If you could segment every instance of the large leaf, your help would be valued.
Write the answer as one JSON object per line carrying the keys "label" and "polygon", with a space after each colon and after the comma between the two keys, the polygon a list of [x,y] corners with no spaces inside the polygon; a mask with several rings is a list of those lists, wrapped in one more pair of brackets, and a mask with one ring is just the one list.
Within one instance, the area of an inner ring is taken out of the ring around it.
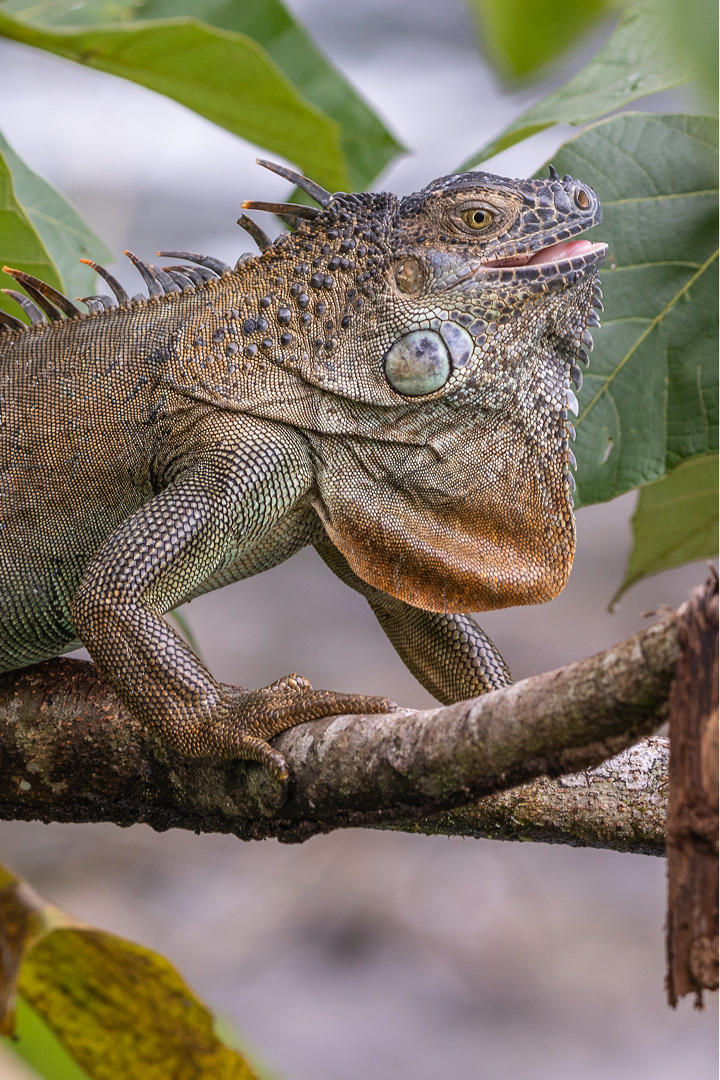
{"label": "large leaf", "polygon": [[[94,290],[96,279],[93,271],[79,262],[80,258],[90,258],[102,262],[111,260],[112,254],[85,223],[71,204],[49,183],[29,168],[0,133],[0,154],[11,174],[15,197],[32,224],[50,260],[58,270],[69,296],[86,295]],[[26,266],[11,261],[2,240],[0,244],[0,256],[5,263],[26,270]]]}
{"label": "large leaf", "polygon": [[220,30],[192,18],[74,30],[52,30],[18,21],[0,11],[0,35],[19,41],[138,83],[174,99],[246,139],[285,156],[332,188],[347,189],[349,178],[337,123],[305,99],[259,45],[247,36]]}
{"label": "large leaf", "polygon": [[317,47],[306,32],[279,0],[257,0],[253,3],[238,3],[233,0],[138,0],[135,17],[144,19],[191,14],[221,29],[247,35],[259,43],[305,97],[335,120],[341,126],[341,141],[347,164],[351,190],[365,190],[388,163],[405,149],[389,132],[375,113]]}
{"label": "large leaf", "polygon": [[[63,288],[58,268],[25,209],[16,194],[12,173],[4,155],[0,151],[0,258],[4,264],[23,270],[36,276],[58,288]],[[20,310],[16,304],[0,292],[0,306],[15,315],[20,316]],[[3,275],[4,280],[3,287],[11,287],[15,284],[10,277]]]}
{"label": "large leaf", "polygon": [[17,1004],[15,1037],[12,1042],[2,1040],[6,1048],[16,1057],[31,1067],[45,1080],[90,1080],[88,1073],[77,1064],[37,1013],[21,998]]}
{"label": "large leaf", "polygon": [[479,40],[488,58],[499,73],[506,78],[517,79],[533,74],[571,46],[596,20],[601,14],[614,5],[613,0],[585,0],[580,4],[569,4],[564,0],[543,0],[543,4],[530,4],[525,0],[468,0],[469,8],[477,26]]}
{"label": "large leaf", "polygon": [[692,77],[692,70],[684,60],[675,59],[668,54],[658,12],[651,6],[646,7],[638,5],[627,9],[617,29],[596,56],[563,86],[532,106],[464,163],[462,169],[472,168],[485,159],[537,132],[559,123],[576,125],[583,124],[624,107],[638,98],[679,85]]}
{"label": "large leaf", "polygon": [[633,521],[633,548],[623,581],[613,600],[617,601],[626,590],[643,577],[695,560],[710,557],[718,551],[718,455],[711,455],[686,461],[666,477],[641,489]]}
{"label": "large leaf", "polygon": [[668,51],[678,56],[692,69],[709,111],[718,115],[718,46],[719,12],[717,0],[694,0],[690,3],[680,3],[676,0],[653,0],[661,15],[660,28],[664,35],[664,44]]}
{"label": "large leaf", "polygon": [[596,349],[580,395],[580,413],[577,420],[578,500],[581,505],[603,501],[660,478],[689,458],[717,452],[717,122],[705,117],[627,113],[591,127],[563,146],[555,158],[558,169],[594,185],[604,208],[604,220],[596,235],[609,243],[609,256],[602,273],[605,309],[602,329],[595,332]]}
{"label": "large leaf", "polygon": [[[96,0],[79,5],[72,0],[53,0],[40,6],[23,0],[6,0],[2,12],[18,14],[47,37],[29,42],[136,81],[172,97],[241,136],[292,159],[322,183],[334,188],[365,188],[402,148],[366,103],[322,53],[279,0],[256,0],[252,4],[223,0],[137,0],[123,4]],[[100,49],[90,56],[84,51],[81,32],[100,35]],[[152,36],[137,38],[141,28]],[[320,139],[316,146],[306,140]]]}
{"label": "large leaf", "polygon": [[13,1033],[14,994],[18,993],[93,1080],[114,1080],[118,1077],[141,1077],[148,1080],[256,1080],[258,1076],[241,1055],[225,1046],[214,1033],[212,1016],[165,959],[150,950],[85,925],[46,903],[26,884],[0,867],[0,1033]]}

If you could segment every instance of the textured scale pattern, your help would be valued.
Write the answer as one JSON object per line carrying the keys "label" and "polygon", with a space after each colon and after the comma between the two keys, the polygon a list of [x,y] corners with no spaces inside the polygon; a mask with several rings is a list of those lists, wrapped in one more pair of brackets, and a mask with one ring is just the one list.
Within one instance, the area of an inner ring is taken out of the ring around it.
{"label": "textured scale pattern", "polygon": [[9,289],[31,324],[0,312],[0,670],[19,668],[84,644],[128,708],[187,755],[241,757],[261,761],[284,783],[287,767],[267,741],[285,727],[333,713],[388,711],[387,700],[315,690],[295,674],[262,689],[227,692],[214,679],[162,616],[189,598],[267,569],[313,543],[335,574],[366,597],[392,644],[417,678],[443,703],[474,696],[510,682],[508,667],[467,611],[546,601],[565,586],[574,551],[572,426],[570,419],[601,303],[597,275],[606,246],[572,239],[602,219],[593,190],[569,177],[513,181],[477,172],[444,177],[404,200],[388,194],[331,194],[290,170],[263,163],[309,191],[321,207],[249,202],[245,207],[276,212],[297,229],[272,242],[246,214],[239,221],[262,249],[259,256],[242,255],[233,270],[211,257],[176,251],[159,253],[173,262],[157,267],[130,255],[149,292],[132,298],[106,269],[95,267],[112,293],[85,298],[88,314],[41,281],[6,267],[24,293]]}

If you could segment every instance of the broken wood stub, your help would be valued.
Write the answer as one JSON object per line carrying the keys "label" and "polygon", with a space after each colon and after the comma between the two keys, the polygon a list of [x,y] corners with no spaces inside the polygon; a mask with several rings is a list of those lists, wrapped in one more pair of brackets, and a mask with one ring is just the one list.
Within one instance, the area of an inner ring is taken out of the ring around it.
{"label": "broken wood stub", "polygon": [[670,1005],[675,1007],[679,998],[693,992],[697,1008],[703,1006],[703,990],[718,990],[718,582],[715,573],[705,586],[697,589],[677,615],[680,629],[680,653],[670,697],[670,751],[667,835],[668,875],[667,956],[667,989]]}

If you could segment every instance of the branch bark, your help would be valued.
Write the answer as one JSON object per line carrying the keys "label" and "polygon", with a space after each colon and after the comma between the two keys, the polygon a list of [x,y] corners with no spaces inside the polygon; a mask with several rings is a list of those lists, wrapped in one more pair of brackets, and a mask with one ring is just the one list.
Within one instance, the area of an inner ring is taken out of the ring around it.
{"label": "branch bark", "polygon": [[703,990],[718,990],[718,651],[718,590],[696,590],[679,619],[681,650],[670,698],[670,729],[673,751],[671,759],[667,835],[668,861],[667,986],[669,1002],[674,1008],[680,996],[694,994],[697,1007],[703,1006]]}
{"label": "branch bark", "polygon": [[[244,839],[272,837],[291,842],[340,827],[369,826],[580,843],[660,853],[664,818],[665,745],[651,741],[642,750],[647,766],[634,812],[642,824],[608,827],[624,813],[628,798],[628,757],[608,765],[606,772],[554,783],[553,778],[590,770],[653,732],[664,721],[679,648],[678,620],[675,612],[666,612],[652,625],[603,653],[470,701],[424,711],[401,710],[387,715],[326,718],[285,732],[274,741],[287,759],[293,778],[287,803],[278,808],[274,783],[250,763],[183,759],[127,714],[90,664],[63,658],[0,677],[0,818],[29,820],[145,822],[160,830],[172,827],[234,833]],[[599,798],[601,779],[606,796]]]}
{"label": "branch bark", "polygon": [[593,769],[553,779],[544,777],[452,810],[398,822],[382,827],[427,834],[454,835],[477,838],[554,843],[664,856],[665,846],[670,741],[663,736],[644,739]]}

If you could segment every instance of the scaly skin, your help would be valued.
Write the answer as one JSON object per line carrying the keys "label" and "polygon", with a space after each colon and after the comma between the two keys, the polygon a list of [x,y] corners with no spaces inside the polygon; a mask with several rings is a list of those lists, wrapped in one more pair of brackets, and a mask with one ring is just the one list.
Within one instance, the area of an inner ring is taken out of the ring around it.
{"label": "scaly skin", "polygon": [[262,762],[284,783],[286,763],[267,741],[281,730],[310,718],[337,713],[387,711],[387,700],[317,691],[295,675],[263,689],[227,693],[161,616],[189,598],[271,567],[311,542],[336,574],[366,597],[393,645],[419,681],[444,703],[473,696],[511,681],[502,657],[466,612],[549,600],[565,586],[574,551],[568,412],[592,309],[605,245],[581,244],[543,252],[599,222],[602,214],[591,188],[552,173],[548,180],[512,181],[477,172],[447,177],[402,200],[386,194],[319,196],[328,205],[261,253],[208,280],[150,285],[159,295],[108,309],[108,300],[90,299],[91,312],[26,328],[0,327],[0,670],[20,668],[84,644],[125,705],[187,755],[251,758]]}

